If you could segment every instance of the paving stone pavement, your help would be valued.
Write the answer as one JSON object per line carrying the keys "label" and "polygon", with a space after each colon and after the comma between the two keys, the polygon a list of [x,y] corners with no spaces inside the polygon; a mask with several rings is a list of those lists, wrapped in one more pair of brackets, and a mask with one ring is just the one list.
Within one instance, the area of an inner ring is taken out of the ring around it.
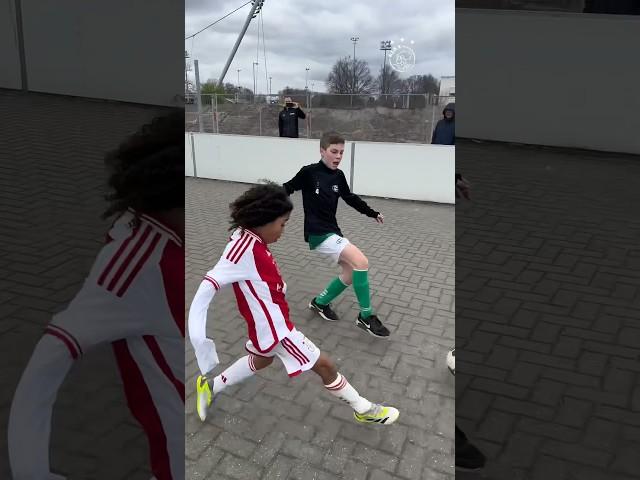
{"label": "paving stone pavement", "polygon": [[[50,95],[30,94],[0,90],[0,215],[0,348],[3,358],[0,368],[0,430],[6,432],[9,410],[14,391],[23,369],[52,314],[64,308],[80,287],[102,243],[108,223],[99,218],[106,204],[103,199],[105,181],[103,155],[153,116],[158,110],[140,106]],[[51,463],[54,470],[69,474],[69,479],[150,479],[146,438],[127,409],[110,345],[91,351],[74,367],[62,388],[54,409],[51,451]],[[7,454],[7,438],[4,432],[0,437],[0,478],[10,479]]]}
{"label": "paving stone pavement", "polygon": [[637,211],[640,204],[640,157],[467,141],[456,144],[456,166],[472,184],[473,201],[456,205],[456,344],[457,348],[456,421],[489,458],[485,478],[516,480],[598,480],[637,479],[640,465],[640,218]]}
{"label": "paving stone pavement", "polygon": [[[454,379],[446,370],[445,357],[454,340],[454,207],[367,197],[367,201],[386,216],[382,226],[341,203],[337,217],[344,234],[362,249],[370,260],[372,304],[391,331],[388,341],[375,338],[356,328],[357,304],[351,288],[335,302],[335,308],[342,318],[337,324],[325,322],[307,309],[308,302],[338,270],[310,252],[302,237],[302,209],[300,193],[291,196],[295,207],[282,239],[270,247],[288,285],[287,298],[294,324],[337,362],[339,369],[361,393],[371,399],[395,405],[402,411],[397,423],[385,429],[354,423],[349,408],[325,392],[319,379],[311,372],[289,380],[278,361],[251,379],[220,394],[206,422],[201,423],[195,412],[195,379],[197,367],[190,343],[186,349],[187,394],[186,407],[186,467],[188,479],[395,480],[453,480]],[[227,241],[228,204],[249,185],[191,178],[186,180],[186,305],[187,309],[204,273],[216,263]],[[245,353],[246,330],[244,320],[238,314],[232,292],[227,289],[217,294],[209,311],[208,335],[215,339],[221,363],[217,372]]]}

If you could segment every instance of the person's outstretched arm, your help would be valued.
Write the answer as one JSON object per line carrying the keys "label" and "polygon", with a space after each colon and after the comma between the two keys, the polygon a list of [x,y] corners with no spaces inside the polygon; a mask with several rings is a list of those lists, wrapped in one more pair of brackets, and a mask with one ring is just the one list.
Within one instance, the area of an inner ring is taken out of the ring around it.
{"label": "person's outstretched arm", "polygon": [[[59,479],[64,478],[50,473],[49,453],[52,413],[58,392],[74,362],[96,346],[122,339],[156,334],[162,324],[184,322],[184,318],[168,319],[163,322],[159,321],[158,309],[149,309],[140,297],[156,299],[149,292],[149,270],[143,267],[137,278],[130,283],[122,297],[117,297],[112,293],[104,293],[90,281],[96,277],[94,271],[67,309],[54,317],[36,346],[22,375],[13,398],[9,417],[8,448],[11,469],[15,480],[40,479]],[[173,283],[177,275],[168,273],[161,265],[163,283],[175,291]],[[158,301],[164,293],[158,288]],[[175,335],[179,338],[180,334],[176,327]],[[157,274],[153,272],[153,280],[157,280]]]}
{"label": "person's outstretched arm", "polygon": [[[184,270],[174,270],[175,265],[183,266],[184,251],[168,240],[161,240],[149,251],[150,255],[135,266],[139,268],[136,274],[117,283],[111,281],[101,282],[104,272],[117,273],[126,263],[125,255],[119,256],[117,242],[110,243],[100,252],[82,288],[65,310],[54,316],[34,350],[20,380],[13,398],[9,417],[8,444],[10,464],[14,479],[47,479],[60,478],[49,473],[49,449],[52,413],[58,392],[74,362],[96,346],[128,338],[159,334],[181,338],[178,325],[184,325],[184,316],[172,318],[174,309],[157,306],[161,304],[171,305],[174,293],[183,285]],[[138,228],[131,235],[131,245],[142,237],[144,228]],[[155,287],[159,283],[165,286],[165,290]],[[124,220],[117,225],[125,225],[128,220]],[[122,263],[112,263],[113,259]]]}
{"label": "person's outstretched arm", "polygon": [[189,338],[193,346],[198,366],[203,375],[208,374],[218,365],[219,361],[214,341],[206,336],[207,314],[209,306],[218,290],[241,280],[246,280],[246,273],[234,262],[251,244],[251,240],[241,235],[233,241],[230,241],[217,264],[209,271],[205,275],[192,301],[189,312],[188,319]]}
{"label": "person's outstretched arm", "polygon": [[350,189],[343,172],[340,170],[341,178],[341,182],[339,188],[340,195],[347,204],[359,212],[372,218],[376,219],[376,222],[383,223],[383,216],[378,212],[374,210],[363,200],[356,194],[350,191]]}
{"label": "person's outstretched arm", "polygon": [[306,115],[300,107],[298,107],[297,110],[297,116],[302,119],[305,119],[306,117]]}
{"label": "person's outstretched arm", "polygon": [[290,180],[284,183],[283,187],[289,196],[296,191],[301,190],[304,185],[304,167],[299,170],[297,174]]}
{"label": "person's outstretched arm", "polygon": [[[14,480],[65,478],[49,473],[49,445],[53,407],[59,389],[78,355],[75,346],[65,333],[48,329],[37,344],[29,362],[22,375],[13,398],[9,417],[8,432],[8,454]],[[68,347],[60,338],[66,339],[72,345]]]}
{"label": "person's outstretched arm", "polygon": [[200,285],[192,301],[189,312],[188,321],[189,337],[194,349],[198,367],[204,376],[218,366],[219,361],[214,341],[206,336],[207,310],[216,292],[220,288],[215,280],[207,275]]}

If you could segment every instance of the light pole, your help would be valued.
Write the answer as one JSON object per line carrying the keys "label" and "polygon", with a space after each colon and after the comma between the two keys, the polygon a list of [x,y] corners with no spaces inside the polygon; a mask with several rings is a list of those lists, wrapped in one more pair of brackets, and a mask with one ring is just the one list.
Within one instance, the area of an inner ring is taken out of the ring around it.
{"label": "light pole", "polygon": [[308,67],[306,67],[305,70],[306,70],[305,81],[305,89],[308,90],[308,76],[310,68]]}
{"label": "light pole", "polygon": [[353,85],[352,89],[353,93],[355,93],[356,87],[356,43],[358,42],[359,38],[358,36],[351,37],[351,39],[353,43]]}
{"label": "light pole", "polygon": [[236,99],[236,103],[237,103],[239,99],[240,87],[239,72],[240,74],[241,69],[237,69],[237,88]]}
{"label": "light pole", "polygon": [[272,82],[272,78],[273,77],[269,76],[269,94],[271,97],[272,87],[271,89]]}
{"label": "light pole", "polygon": [[185,95],[188,91],[188,72],[190,68],[190,66],[188,62],[189,57],[190,58],[189,54],[187,50],[185,50]]}
{"label": "light pole", "polygon": [[256,72],[256,67],[258,66],[258,62],[253,62],[253,70],[254,94],[254,102],[255,104],[255,99],[257,87]]}
{"label": "light pole", "polygon": [[386,71],[386,59],[387,51],[391,50],[391,41],[386,40],[380,42],[380,50],[384,50],[384,55],[383,70],[382,77],[381,94],[385,93]]}

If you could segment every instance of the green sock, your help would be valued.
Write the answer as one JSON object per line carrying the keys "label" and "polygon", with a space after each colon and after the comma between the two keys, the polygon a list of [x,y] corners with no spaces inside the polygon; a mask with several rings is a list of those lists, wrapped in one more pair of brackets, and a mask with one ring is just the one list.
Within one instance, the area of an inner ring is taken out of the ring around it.
{"label": "green sock", "polygon": [[344,291],[348,286],[344,284],[340,278],[336,277],[330,281],[326,288],[316,297],[316,303],[323,306],[328,304]]}
{"label": "green sock", "polygon": [[361,317],[367,319],[372,313],[372,309],[370,305],[370,295],[368,277],[368,270],[353,270],[353,285],[358,302],[360,306],[361,313]]}

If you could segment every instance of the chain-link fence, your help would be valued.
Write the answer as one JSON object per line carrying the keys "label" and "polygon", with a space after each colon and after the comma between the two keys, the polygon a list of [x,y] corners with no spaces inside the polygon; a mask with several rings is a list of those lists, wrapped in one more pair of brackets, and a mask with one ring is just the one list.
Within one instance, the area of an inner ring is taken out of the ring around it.
{"label": "chain-link fence", "polygon": [[[445,104],[456,100],[452,97],[440,97],[429,94],[384,94],[366,95],[312,93],[288,95],[306,114],[306,119],[299,119],[299,137],[319,139],[323,132],[330,130],[338,131],[350,140],[410,143],[430,143],[433,127],[442,117],[442,110]],[[283,97],[275,95],[202,94],[199,102],[195,95],[186,95],[185,131],[262,136],[279,136],[278,115],[284,107]]]}

